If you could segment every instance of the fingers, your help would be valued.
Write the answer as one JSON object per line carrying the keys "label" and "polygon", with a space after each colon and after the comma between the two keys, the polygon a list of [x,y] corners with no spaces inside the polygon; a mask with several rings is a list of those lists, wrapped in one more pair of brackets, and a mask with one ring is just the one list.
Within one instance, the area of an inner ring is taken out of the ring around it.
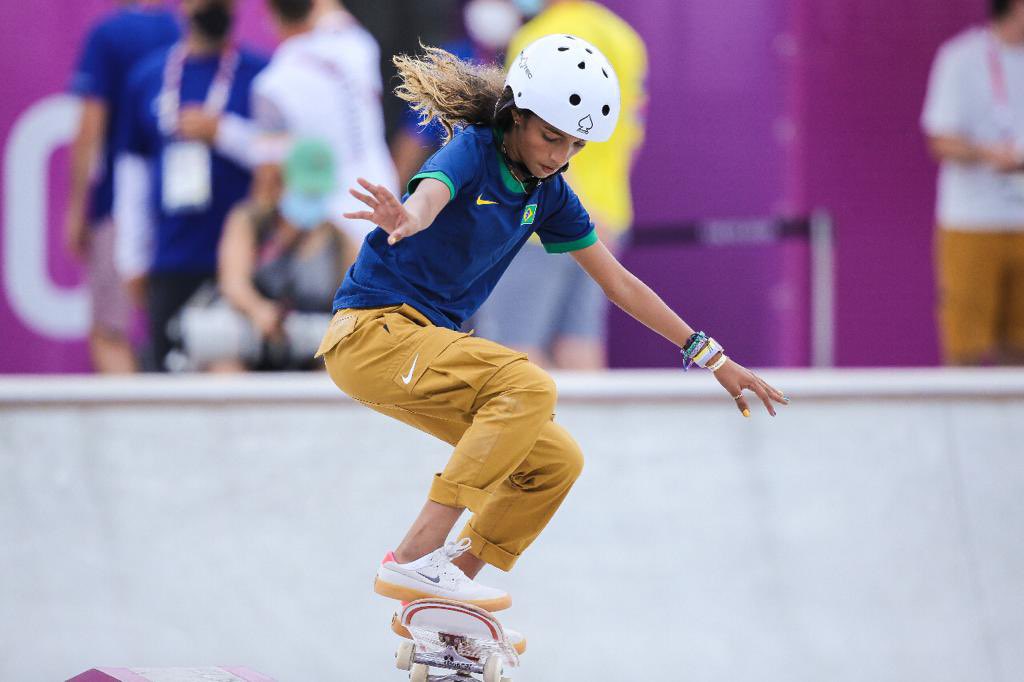
{"label": "fingers", "polygon": [[745,398],[742,394],[742,389],[737,394],[733,396],[736,406],[744,417],[749,418],[750,416],[750,411],[749,406]]}
{"label": "fingers", "polygon": [[343,216],[350,219],[360,219],[369,221],[373,222],[374,213],[370,211],[360,211],[356,212],[347,212],[343,213]]}
{"label": "fingers", "polygon": [[379,206],[379,202],[375,198],[351,188],[350,187],[349,192],[351,195],[370,207],[376,210]]}
{"label": "fingers", "polygon": [[776,414],[775,410],[764,384],[758,380],[754,382],[753,386],[751,386],[751,390],[753,390],[761,400],[769,414],[774,417]]}
{"label": "fingers", "polygon": [[378,202],[393,205],[397,203],[397,201],[392,193],[385,187],[371,183],[362,177],[356,179],[361,186],[371,193]]}
{"label": "fingers", "polygon": [[743,394],[744,389],[753,391],[761,401],[768,413],[773,417],[777,415],[773,402],[785,405],[789,405],[789,399],[782,392],[768,384],[755,374],[749,373],[745,380],[741,379],[740,387],[732,397],[736,403],[737,407],[744,417],[750,417],[749,405]]}
{"label": "fingers", "polygon": [[766,382],[760,377],[755,374],[754,377],[755,381],[763,387],[768,397],[775,402],[784,405],[789,404],[789,398],[783,393]]}

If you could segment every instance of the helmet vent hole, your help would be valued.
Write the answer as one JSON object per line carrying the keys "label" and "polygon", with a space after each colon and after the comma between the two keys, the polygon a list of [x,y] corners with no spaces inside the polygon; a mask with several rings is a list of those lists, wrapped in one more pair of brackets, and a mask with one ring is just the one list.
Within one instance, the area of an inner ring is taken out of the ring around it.
{"label": "helmet vent hole", "polygon": [[517,97],[521,98],[523,93],[521,91],[517,93]]}
{"label": "helmet vent hole", "polygon": [[581,101],[581,97],[577,94],[572,94],[569,99],[571,105],[575,106],[579,105]]}
{"label": "helmet vent hole", "polygon": [[569,38],[567,39],[575,40],[575,37],[571,35],[566,34],[564,37]]}
{"label": "helmet vent hole", "polygon": [[578,63],[578,68],[581,69],[585,69],[586,67],[586,63],[583,61],[582,61]]}
{"label": "helmet vent hole", "polygon": [[603,74],[606,78],[609,78],[607,71],[603,68],[601,70]]}
{"label": "helmet vent hole", "polygon": [[593,51],[589,48],[585,48],[585,51],[589,54],[593,54]]}
{"label": "helmet vent hole", "polygon": [[566,46],[562,46],[557,48],[560,52],[568,51],[570,48]]}
{"label": "helmet vent hole", "polygon": [[606,104],[602,108],[602,113],[604,116],[608,116],[610,112],[610,106]]}

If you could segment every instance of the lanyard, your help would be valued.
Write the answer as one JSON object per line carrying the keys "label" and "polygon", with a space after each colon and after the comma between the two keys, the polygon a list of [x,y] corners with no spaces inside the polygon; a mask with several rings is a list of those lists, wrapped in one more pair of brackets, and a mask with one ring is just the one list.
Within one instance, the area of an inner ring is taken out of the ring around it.
{"label": "lanyard", "polygon": [[996,114],[1000,132],[1004,139],[1011,141],[1015,139],[1013,122],[1014,118],[1010,102],[1009,89],[1000,49],[996,38],[993,34],[989,41],[988,57],[989,75],[996,106]]}
{"label": "lanyard", "polygon": [[[159,128],[164,135],[173,136],[176,132],[180,107],[181,85],[185,62],[188,55],[188,49],[184,43],[178,43],[171,50],[164,68],[162,87],[157,102]],[[232,47],[227,47],[220,56],[217,70],[206,97],[204,108],[209,114],[220,115],[227,105],[240,57],[238,51]]]}

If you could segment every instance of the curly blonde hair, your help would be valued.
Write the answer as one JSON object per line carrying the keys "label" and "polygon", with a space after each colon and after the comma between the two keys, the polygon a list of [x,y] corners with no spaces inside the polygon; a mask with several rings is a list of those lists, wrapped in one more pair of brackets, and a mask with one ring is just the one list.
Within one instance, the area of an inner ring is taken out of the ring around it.
{"label": "curly blonde hair", "polygon": [[457,127],[479,124],[507,127],[511,119],[512,100],[511,91],[504,87],[505,72],[497,66],[481,65],[463,61],[443,49],[420,44],[424,51],[422,56],[397,55],[392,59],[401,81],[394,91],[399,98],[407,102],[420,117],[420,125],[425,126],[436,119],[445,131],[443,142],[448,143]]}

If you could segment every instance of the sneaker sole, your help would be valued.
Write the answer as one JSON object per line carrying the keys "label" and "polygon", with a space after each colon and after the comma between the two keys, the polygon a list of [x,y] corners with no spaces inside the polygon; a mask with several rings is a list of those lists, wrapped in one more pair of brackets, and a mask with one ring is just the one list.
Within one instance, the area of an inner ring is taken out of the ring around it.
{"label": "sneaker sole", "polygon": [[477,600],[453,599],[447,595],[423,591],[386,582],[376,577],[374,583],[374,591],[383,596],[405,602],[409,602],[421,599],[432,599],[441,598],[473,605],[490,612],[500,611],[509,608],[512,602],[510,595],[487,600]]}
{"label": "sneaker sole", "polygon": [[[392,619],[391,626],[392,631],[397,635],[406,639],[412,640],[414,639],[406,627],[402,625],[397,614],[394,614]],[[513,648],[517,654],[521,655],[525,654],[527,647],[527,642],[525,638],[521,640],[513,643],[511,643]]]}

